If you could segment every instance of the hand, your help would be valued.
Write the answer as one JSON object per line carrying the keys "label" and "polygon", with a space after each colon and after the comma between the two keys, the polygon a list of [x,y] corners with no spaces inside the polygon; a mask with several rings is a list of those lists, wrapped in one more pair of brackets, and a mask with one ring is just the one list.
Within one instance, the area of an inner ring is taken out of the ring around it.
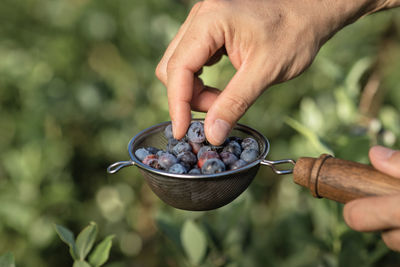
{"label": "hand", "polygon": [[[347,203],[344,207],[344,218],[347,224],[353,229],[357,231],[367,232],[372,231],[382,231],[382,238],[388,247],[396,251],[400,251],[400,195],[392,195],[394,196],[373,197],[358,199]],[[372,165],[378,170],[393,177],[400,178],[400,151],[395,151],[381,146],[371,147],[369,155]]]}
{"label": "hand", "polygon": [[[173,134],[176,139],[183,138],[191,119],[190,109],[207,112],[205,120],[205,131],[207,139],[215,146],[222,143],[233,126],[263,91],[271,85],[291,79],[300,74],[310,65],[322,44],[341,28],[368,13],[387,7],[388,1],[366,0],[355,0],[351,1],[309,0],[296,1],[286,0],[277,1],[261,0],[209,0],[196,3],[175,37],[168,47],[156,70],[157,77],[167,86],[170,116],[173,124]],[[216,63],[226,53],[237,72],[223,91],[204,85],[198,75],[204,66]]]}

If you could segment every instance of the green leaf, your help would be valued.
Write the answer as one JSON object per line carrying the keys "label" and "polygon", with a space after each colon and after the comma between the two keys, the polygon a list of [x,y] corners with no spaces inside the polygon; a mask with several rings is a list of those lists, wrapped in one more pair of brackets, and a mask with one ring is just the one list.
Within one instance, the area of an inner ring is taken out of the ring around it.
{"label": "green leaf", "polygon": [[94,243],[97,235],[97,226],[95,222],[92,222],[80,232],[76,240],[76,256],[77,254],[79,260],[84,260],[87,255],[93,246]]}
{"label": "green leaf", "polygon": [[359,95],[360,91],[360,81],[363,75],[367,71],[371,68],[373,61],[371,58],[365,57],[367,58],[362,58],[357,61],[352,67],[348,73],[348,74],[345,81],[347,91],[351,97],[354,102]]}
{"label": "green leaf", "polygon": [[100,243],[96,246],[94,250],[89,257],[89,261],[91,265],[95,266],[93,267],[98,267],[102,265],[108,260],[109,254],[112,244],[112,239],[113,239],[115,235],[109,235]]}
{"label": "green leaf", "polygon": [[308,139],[315,149],[319,154],[326,153],[331,154],[329,155],[334,155],[334,153],[329,147],[324,144],[317,134],[299,122],[289,117],[285,117],[285,122],[291,127]]}
{"label": "green leaf", "polygon": [[78,259],[75,252],[75,247],[76,247],[74,234],[68,229],[60,225],[57,225],[56,223],[55,228],[57,233],[62,241],[66,243],[69,247],[70,249],[70,253],[73,259],[76,260]]}
{"label": "green leaf", "polygon": [[12,253],[9,252],[0,256],[0,267],[15,267],[15,265],[14,258]]}
{"label": "green leaf", "polygon": [[92,267],[89,263],[83,260],[78,260],[74,261],[73,267]]}
{"label": "green leaf", "polygon": [[165,212],[161,211],[159,211],[156,217],[156,221],[159,231],[166,235],[166,237],[172,241],[178,248],[179,250],[183,250],[183,249],[180,237],[181,229],[181,225],[172,219],[170,215]]}
{"label": "green leaf", "polygon": [[203,231],[197,226],[195,222],[191,220],[187,220],[184,224],[181,234],[181,239],[183,247],[190,261],[195,265],[200,263],[204,257],[206,252],[207,244],[206,238]]}

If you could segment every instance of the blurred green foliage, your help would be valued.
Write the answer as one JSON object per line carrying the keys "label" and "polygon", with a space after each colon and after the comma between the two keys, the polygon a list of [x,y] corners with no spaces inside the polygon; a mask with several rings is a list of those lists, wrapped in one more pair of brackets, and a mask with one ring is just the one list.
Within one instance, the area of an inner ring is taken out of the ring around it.
{"label": "blurred green foliage", "polygon": [[[128,168],[112,176],[106,174],[105,169],[112,162],[128,159],[126,148],[131,137],[145,128],[169,119],[165,87],[154,77],[154,70],[166,47],[178,29],[192,5],[191,1],[155,0],[142,1],[134,0],[2,0],[0,10],[0,255],[12,250],[18,266],[72,266],[73,262],[53,228],[54,223],[64,225],[76,232],[91,221],[98,222],[101,237],[116,234],[107,267],[142,266],[357,266],[398,266],[400,256],[386,248],[377,233],[362,234],[350,230],[341,218],[342,205],[330,201],[313,199],[310,193],[294,184],[290,177],[277,177],[266,167],[262,167],[249,189],[232,203],[215,211],[203,212],[187,212],[168,207],[151,192],[136,168]],[[303,156],[314,156],[330,151],[340,158],[368,163],[367,151],[371,145],[378,144],[399,148],[400,126],[400,78],[400,15],[397,9],[366,17],[341,31],[323,47],[312,66],[298,78],[270,89],[257,101],[240,122],[255,128],[268,137],[271,143],[270,159],[295,158]],[[219,65],[205,69],[202,76],[206,83],[222,88],[235,71],[225,57]]]}
{"label": "blurred green foliage", "polygon": [[[81,266],[94,267],[99,267],[103,265],[107,261],[109,257],[109,253],[112,245],[112,240],[114,237],[114,235],[109,235],[102,241],[91,251],[95,242],[98,231],[97,225],[95,222],[91,222],[88,226],[83,229],[78,235],[76,240],[73,233],[68,229],[60,225],[55,225],[56,231],[62,241],[68,245],[70,254],[74,261],[73,267]],[[86,259],[89,254],[88,260]]]}

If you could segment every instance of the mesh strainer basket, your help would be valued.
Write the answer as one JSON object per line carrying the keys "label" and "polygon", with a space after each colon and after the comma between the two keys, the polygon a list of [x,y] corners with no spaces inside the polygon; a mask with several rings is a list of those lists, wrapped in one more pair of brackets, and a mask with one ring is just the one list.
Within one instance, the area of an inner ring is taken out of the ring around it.
{"label": "mesh strainer basket", "polygon": [[255,176],[261,164],[271,166],[274,171],[279,174],[284,174],[291,173],[293,170],[278,170],[273,165],[284,163],[289,163],[296,164],[293,160],[270,161],[265,159],[269,151],[270,146],[268,140],[261,134],[255,130],[247,126],[238,123],[231,132],[231,136],[242,137],[240,138],[253,137],[258,143],[260,150],[257,160],[237,169],[209,175],[176,174],[168,173],[165,171],[154,169],[144,164],[136,158],[134,153],[138,148],[145,147],[153,147],[164,150],[167,144],[167,140],[164,134],[164,129],[172,122],[164,122],[146,129],[141,132],[131,139],[128,146],[128,151],[130,156],[130,160],[117,162],[109,166],[107,170],[110,173],[114,173],[126,166],[136,165],[139,169],[147,183],[155,194],[166,203],[176,208],[195,211],[216,209],[229,203],[239,196],[249,185]]}

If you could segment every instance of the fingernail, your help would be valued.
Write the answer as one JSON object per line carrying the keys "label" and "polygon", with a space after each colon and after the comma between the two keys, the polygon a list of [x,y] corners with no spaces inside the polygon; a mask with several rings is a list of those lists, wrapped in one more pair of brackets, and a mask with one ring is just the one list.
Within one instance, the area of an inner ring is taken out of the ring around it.
{"label": "fingernail", "polygon": [[382,160],[386,160],[390,158],[395,152],[396,151],[382,146],[377,146],[375,147],[374,148],[374,152],[376,157]]}
{"label": "fingernail", "polygon": [[231,126],[225,121],[221,119],[216,119],[214,122],[214,123],[211,128],[211,133],[214,140],[219,144],[223,143],[225,140],[231,129]]}

